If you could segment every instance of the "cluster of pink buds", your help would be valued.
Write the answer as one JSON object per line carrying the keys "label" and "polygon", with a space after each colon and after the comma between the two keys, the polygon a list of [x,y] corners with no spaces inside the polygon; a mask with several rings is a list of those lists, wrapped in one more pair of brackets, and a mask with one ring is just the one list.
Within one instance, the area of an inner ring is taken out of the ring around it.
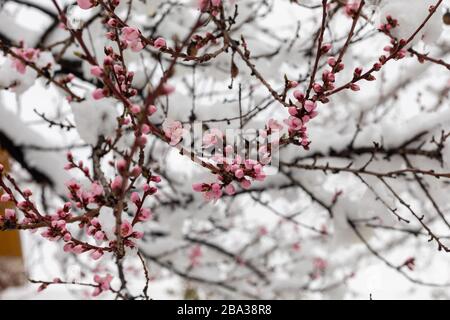
{"label": "cluster of pink buds", "polygon": [[70,199],[76,203],[77,208],[87,208],[89,204],[95,204],[102,205],[104,202],[104,190],[100,183],[93,181],[90,186],[89,190],[83,190],[82,186],[76,181],[72,179],[66,183],[66,188],[67,186],[69,192],[68,195],[69,199]]}
{"label": "cluster of pink buds", "polygon": [[[401,40],[397,42],[395,39],[391,39],[391,45],[385,46],[384,49],[385,52],[389,53],[389,55],[393,55],[393,56],[395,60],[399,60],[405,58],[407,53],[406,49],[404,47],[406,44],[406,40],[402,39]],[[387,59],[385,55],[381,56],[379,60],[381,64],[385,63]]]}
{"label": "cluster of pink buds", "polygon": [[312,100],[306,100],[305,95],[297,89],[294,93],[294,97],[298,100],[295,106],[289,107],[288,111],[290,115],[290,117],[284,121],[288,125],[288,129],[291,138],[293,138],[296,143],[302,146],[307,150],[310,143],[308,139],[306,124],[312,119],[316,117],[318,113],[316,110],[317,108],[317,103]]}
{"label": "cluster of pink buds", "polygon": [[15,54],[21,58],[21,59],[14,57],[12,57],[12,65],[16,70],[18,72],[22,74],[25,74],[26,70],[26,65],[24,61],[29,62],[35,62],[38,58],[40,53],[40,49],[28,48],[13,48],[12,50]]}
{"label": "cluster of pink buds", "polygon": [[380,25],[378,29],[382,32],[388,34],[390,34],[391,30],[395,28],[399,25],[398,20],[397,20],[391,17],[393,16],[388,15],[386,18],[386,23]]}
{"label": "cluster of pink buds", "polygon": [[[112,47],[106,47],[105,50],[106,57],[104,59],[103,63],[103,67],[95,65],[91,67],[91,74],[96,77],[102,79],[108,79],[108,74],[113,74],[116,81],[115,85],[115,89],[122,95],[127,98],[135,96],[137,94],[137,90],[132,87],[132,83],[134,75],[134,72],[129,72],[123,67],[121,62],[121,58],[119,54],[115,53]],[[106,87],[94,90],[93,94],[93,98],[97,100],[101,99],[107,96],[111,95],[110,89]]]}
{"label": "cluster of pink buds", "polygon": [[67,231],[66,226],[66,221],[64,220],[52,220],[51,223],[50,227],[49,227],[41,233],[42,237],[43,237],[51,241],[57,241],[63,237],[64,237],[65,240],[70,240],[71,236],[69,232]]}
{"label": "cluster of pink buds", "polygon": [[263,181],[266,177],[263,171],[263,165],[256,160],[250,159],[243,160],[241,156],[237,155],[234,159],[229,159],[224,157],[216,156],[213,159],[218,162],[217,166],[221,169],[221,173],[216,176],[219,182],[211,183],[197,183],[193,185],[193,190],[197,192],[202,192],[206,201],[215,201],[221,198],[224,192],[228,195],[233,195],[236,191],[235,187],[232,182],[235,181],[244,189],[250,188],[252,181]]}
{"label": "cluster of pink buds", "polygon": [[68,162],[64,167],[64,169],[68,171],[74,169],[78,169],[89,179],[91,179],[90,172],[89,168],[86,166],[84,166],[84,162],[82,161],[81,160],[76,163],[71,152],[67,152],[66,157]]}
{"label": "cluster of pink buds", "polygon": [[95,289],[92,295],[94,296],[94,297],[99,295],[103,292],[105,291],[109,291],[111,288],[111,286],[110,285],[113,278],[112,275],[108,274],[104,277],[100,277],[102,276],[96,275],[94,276],[94,280],[98,285]]}
{"label": "cluster of pink buds", "polygon": [[197,34],[192,37],[192,41],[190,46],[188,48],[188,54],[191,55],[195,56],[198,50],[199,50],[209,44],[216,45],[218,42],[217,38],[212,33],[208,32],[206,32],[205,36],[200,36],[202,35]]}
{"label": "cluster of pink buds", "polygon": [[93,237],[97,242],[97,243],[101,243],[103,241],[108,240],[106,235],[104,231],[102,231],[102,227],[98,219],[99,218],[94,218],[89,221],[89,223],[87,229],[87,233],[88,235]]}

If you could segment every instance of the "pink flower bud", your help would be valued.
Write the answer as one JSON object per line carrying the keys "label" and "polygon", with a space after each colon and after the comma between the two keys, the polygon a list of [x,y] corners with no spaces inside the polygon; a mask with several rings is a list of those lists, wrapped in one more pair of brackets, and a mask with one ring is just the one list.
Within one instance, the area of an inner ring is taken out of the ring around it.
{"label": "pink flower bud", "polygon": [[93,260],[97,260],[101,258],[103,256],[103,252],[100,250],[97,250],[93,251],[90,255],[90,256]]}
{"label": "pink flower bud", "polygon": [[118,161],[116,165],[118,171],[124,171],[126,168],[126,161],[123,159],[122,159]]}
{"label": "pink flower bud", "polygon": [[301,91],[297,90],[293,92],[293,94],[296,99],[300,101],[302,101],[304,99],[304,95]]}
{"label": "pink flower bud", "polygon": [[336,65],[337,61],[335,57],[329,57],[327,61],[328,65],[331,65],[329,66],[334,67]]}
{"label": "pink flower bud", "polygon": [[314,83],[313,85],[313,89],[316,93],[320,93],[322,90],[323,89],[321,85],[317,83]]}
{"label": "pink flower bud", "polygon": [[93,94],[92,92],[92,96],[95,100],[99,100],[105,97],[103,90],[104,89],[97,88],[99,89],[94,90]]}
{"label": "pink flower bud", "polygon": [[126,237],[130,236],[133,232],[133,228],[131,224],[128,220],[124,220],[121,225],[120,229],[120,233],[122,237]]}
{"label": "pink flower bud", "polygon": [[290,107],[289,106],[288,111],[291,116],[294,116],[298,114],[298,111],[296,107]]}
{"label": "pink flower bud", "polygon": [[133,192],[131,195],[131,197],[130,197],[132,202],[136,204],[139,204],[140,202],[140,197],[138,193],[137,192]]}
{"label": "pink flower bud", "polygon": [[231,184],[230,184],[226,186],[225,189],[226,194],[231,196],[235,194],[236,191],[235,190],[234,186]]}
{"label": "pink flower bud", "polygon": [[98,231],[94,234],[94,238],[98,241],[102,241],[105,237],[105,235],[103,231]]}
{"label": "pink flower bud", "polygon": [[203,183],[195,183],[197,184],[193,184],[193,186],[192,186],[194,191],[198,192],[202,192],[203,190]]}
{"label": "pink flower bud", "polygon": [[67,233],[64,234],[63,240],[66,242],[70,241],[72,238],[71,234],[67,232]]}
{"label": "pink flower bud", "polygon": [[131,175],[135,177],[139,176],[142,172],[142,168],[139,166],[137,165],[133,167],[131,171]]}
{"label": "pink flower bud", "polygon": [[327,44],[323,44],[321,49],[322,53],[327,53],[332,47],[333,46],[329,43],[325,43]]}
{"label": "pink flower bud", "polygon": [[150,128],[147,124],[143,124],[141,127],[141,132],[144,134],[148,134],[150,132]]}
{"label": "pink flower bud", "polygon": [[239,179],[243,178],[244,176],[244,171],[241,169],[239,169],[235,171],[235,176]]}
{"label": "pink flower bud", "polygon": [[3,194],[0,198],[0,202],[7,202],[11,200],[11,196],[8,194]]}
{"label": "pink flower bud", "polygon": [[166,45],[166,40],[164,38],[160,37],[156,39],[154,43],[154,47],[158,49],[165,47],[166,47],[167,43]]}
{"label": "pink flower bud", "polygon": [[150,115],[154,114],[157,110],[156,106],[152,105],[151,104],[148,108],[147,112],[150,114],[148,115]]}
{"label": "pink flower bud", "polygon": [[139,105],[135,104],[133,105],[132,105],[130,109],[133,114],[136,114],[140,112],[141,111],[141,107]]}
{"label": "pink flower bud", "polygon": [[103,69],[101,67],[97,66],[92,66],[90,71],[92,75],[99,78],[100,77],[103,75]]}
{"label": "pink flower bud", "polygon": [[147,208],[142,208],[139,213],[138,218],[139,221],[143,222],[149,220],[151,218],[152,214],[151,210]]}
{"label": "pink flower bud", "polygon": [[15,220],[16,216],[15,210],[7,208],[7,209],[4,210],[5,216],[6,219],[9,220]]}
{"label": "pink flower bud", "polygon": [[92,0],[77,0],[77,3],[80,8],[86,10],[92,8],[94,6]]}
{"label": "pink flower bud", "polygon": [[113,191],[119,191],[121,189],[123,181],[123,178],[120,176],[116,176],[112,182],[111,185],[111,189],[112,187]]}
{"label": "pink flower bud", "polygon": [[240,182],[242,188],[245,189],[246,189],[250,188],[251,184],[252,183],[248,180],[245,179]]}
{"label": "pink flower bud", "polygon": [[316,103],[310,100],[309,100],[305,102],[304,106],[305,110],[309,113],[315,109],[317,105]]}

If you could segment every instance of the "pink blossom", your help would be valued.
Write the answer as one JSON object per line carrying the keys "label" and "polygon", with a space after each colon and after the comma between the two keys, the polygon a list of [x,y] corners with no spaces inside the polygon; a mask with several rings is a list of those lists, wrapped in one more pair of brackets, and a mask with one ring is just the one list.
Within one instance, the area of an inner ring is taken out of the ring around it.
{"label": "pink blossom", "polygon": [[39,49],[29,48],[13,48],[12,51],[18,56],[23,59],[21,59],[13,57],[12,60],[12,65],[16,70],[18,72],[22,74],[25,74],[26,70],[26,64],[23,60],[27,61],[28,62],[35,62],[39,55],[40,51]]}
{"label": "pink blossom", "polygon": [[151,210],[147,208],[141,208],[141,209],[138,216],[138,220],[142,222],[147,221],[151,218],[152,214]]}
{"label": "pink blossom", "polygon": [[223,138],[223,132],[216,128],[212,128],[214,129],[209,130],[209,132],[204,135],[203,139],[203,143],[205,148],[208,148],[212,146],[217,144],[219,141],[219,140]]}
{"label": "pink blossom", "polygon": [[305,102],[304,106],[305,110],[309,113],[314,110],[315,110],[317,106],[316,102],[314,102],[310,100],[309,100]]}
{"label": "pink blossom", "polygon": [[244,171],[241,169],[239,169],[235,171],[235,174],[236,178],[240,179],[244,177]]}
{"label": "pink blossom", "polygon": [[121,190],[123,182],[123,178],[120,176],[116,176],[112,182],[111,184],[111,188],[115,191]]}
{"label": "pink blossom", "polygon": [[168,119],[166,119],[163,124],[163,129],[166,136],[166,137],[170,139],[170,140],[169,144],[173,146],[177,145],[181,140],[184,132],[181,122]]}
{"label": "pink blossom", "polygon": [[144,45],[140,39],[129,43],[130,47],[132,51],[137,52],[141,51],[144,47]]}
{"label": "pink blossom", "polygon": [[126,237],[130,236],[133,232],[133,228],[131,224],[128,220],[124,220],[121,225],[120,229],[120,233],[122,237]]}
{"label": "pink blossom", "polygon": [[140,38],[140,33],[138,29],[133,27],[126,27],[122,28],[122,34],[123,40],[125,40],[127,42],[131,42],[135,41]]}
{"label": "pink blossom", "polygon": [[[211,188],[211,190],[204,193],[204,197],[206,201],[215,201],[221,198],[222,196],[222,191],[219,184],[219,186],[219,188]],[[218,185],[218,184],[214,184],[217,185]]]}
{"label": "pink blossom", "polygon": [[284,122],[289,126],[289,130],[292,131],[296,131],[300,130],[303,126],[303,125],[302,121],[298,118],[291,116],[286,120]]}
{"label": "pink blossom", "polygon": [[131,195],[131,197],[130,197],[132,202],[136,204],[136,205],[140,203],[140,197],[138,193],[137,192],[133,192]]}

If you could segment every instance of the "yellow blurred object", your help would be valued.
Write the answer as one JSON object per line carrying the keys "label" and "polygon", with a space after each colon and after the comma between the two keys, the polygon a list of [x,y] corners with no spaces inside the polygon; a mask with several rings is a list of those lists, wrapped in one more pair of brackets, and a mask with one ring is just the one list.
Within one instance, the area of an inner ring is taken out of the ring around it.
{"label": "yellow blurred object", "polygon": [[[11,286],[17,286],[23,284],[25,279],[24,274],[24,266],[21,247],[20,236],[18,231],[0,231],[0,291],[1,291]],[[9,170],[9,165],[8,154],[4,151],[0,150],[0,163],[3,165],[6,172]],[[5,208],[10,206],[7,204],[0,203],[0,215],[3,214]]]}

